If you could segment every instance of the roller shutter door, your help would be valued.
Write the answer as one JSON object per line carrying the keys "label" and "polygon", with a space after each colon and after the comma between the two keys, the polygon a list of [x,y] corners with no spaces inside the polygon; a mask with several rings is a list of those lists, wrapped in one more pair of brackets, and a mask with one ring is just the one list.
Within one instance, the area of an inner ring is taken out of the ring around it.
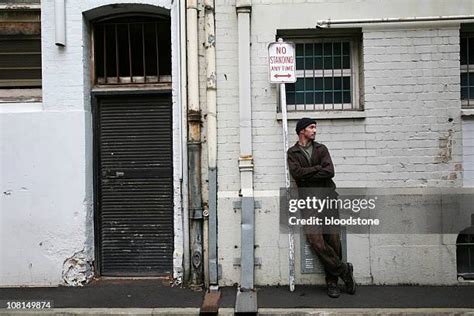
{"label": "roller shutter door", "polygon": [[161,276],[170,275],[172,271],[173,237],[173,192],[172,169],[172,106],[170,93],[154,95],[126,95],[97,97],[94,112],[95,131],[94,136],[96,167],[96,231],[100,274],[106,276]]}

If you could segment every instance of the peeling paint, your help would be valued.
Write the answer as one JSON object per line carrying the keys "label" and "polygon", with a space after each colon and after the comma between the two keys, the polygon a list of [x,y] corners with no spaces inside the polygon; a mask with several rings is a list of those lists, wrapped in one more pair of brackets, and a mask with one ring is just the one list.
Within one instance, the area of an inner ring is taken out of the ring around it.
{"label": "peeling paint", "polygon": [[[182,259],[183,255],[181,251],[180,253],[176,248],[173,253],[173,257],[175,262],[175,268],[174,278],[172,284],[173,286],[177,286],[182,284],[183,282],[183,276]],[[178,264],[177,266],[176,264],[177,262]]]}
{"label": "peeling paint", "polygon": [[82,286],[90,282],[94,275],[92,263],[88,259],[86,255],[84,250],[77,252],[71,257],[64,260],[62,278],[66,285],[73,286]]}
{"label": "peeling paint", "polygon": [[453,136],[453,130],[449,129],[446,135],[439,138],[439,149],[438,155],[435,159],[434,163],[445,163],[449,162],[452,158]]}
{"label": "peeling paint", "polygon": [[207,46],[208,48],[216,46],[215,45],[215,36],[211,34],[208,37],[207,42]]}
{"label": "peeling paint", "polygon": [[216,87],[216,79],[217,81],[216,75],[217,74],[213,73],[207,78],[207,88],[215,89]]}

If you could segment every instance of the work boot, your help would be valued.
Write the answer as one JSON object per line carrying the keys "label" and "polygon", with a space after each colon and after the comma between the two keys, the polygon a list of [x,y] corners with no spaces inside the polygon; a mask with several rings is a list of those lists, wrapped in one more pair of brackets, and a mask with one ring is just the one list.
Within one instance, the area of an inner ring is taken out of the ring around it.
{"label": "work boot", "polygon": [[337,284],[338,283],[330,282],[328,283],[327,284],[327,293],[329,297],[334,298],[338,298],[340,295],[340,290]]}
{"label": "work boot", "polygon": [[356,283],[353,276],[353,266],[351,263],[347,262],[346,265],[346,270],[341,276],[341,277],[345,284],[347,293],[351,294],[355,294],[356,290]]}

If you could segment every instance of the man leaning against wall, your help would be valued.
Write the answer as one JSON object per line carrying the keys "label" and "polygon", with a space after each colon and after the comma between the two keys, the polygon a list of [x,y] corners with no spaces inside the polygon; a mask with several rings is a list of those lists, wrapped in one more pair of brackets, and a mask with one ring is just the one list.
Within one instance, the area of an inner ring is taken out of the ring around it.
{"label": "man leaning against wall", "polygon": [[[296,129],[298,140],[295,145],[290,148],[287,153],[287,157],[289,170],[297,185],[300,198],[304,195],[308,195],[308,192],[317,192],[316,195],[320,194],[324,192],[326,196],[333,197],[338,196],[335,190],[336,186],[332,179],[334,176],[334,167],[328,150],[326,146],[315,141],[317,125],[315,120],[308,118],[302,118],[297,122]],[[353,277],[353,267],[351,263],[342,261],[342,249],[340,238],[340,227],[336,226],[326,227],[304,226],[305,235],[309,243],[319,259],[324,268],[326,277],[327,293],[329,297],[336,298],[340,296],[340,290],[337,284],[339,277],[343,280],[347,293],[354,294],[356,290],[356,284]],[[304,217],[319,216],[327,216],[328,210],[319,212],[304,210]],[[338,210],[331,210],[333,216],[339,217]]]}

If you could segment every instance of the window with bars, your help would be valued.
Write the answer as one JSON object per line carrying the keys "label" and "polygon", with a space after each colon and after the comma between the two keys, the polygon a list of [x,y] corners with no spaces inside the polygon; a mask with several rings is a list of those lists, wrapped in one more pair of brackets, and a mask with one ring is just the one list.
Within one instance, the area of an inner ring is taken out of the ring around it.
{"label": "window with bars", "polygon": [[358,41],[353,37],[322,38],[295,40],[296,46],[296,71],[297,81],[293,84],[286,84],[286,96],[288,111],[313,111],[336,110],[359,110],[358,89]]}
{"label": "window with bars", "polygon": [[470,32],[462,32],[460,42],[460,65],[461,87],[461,102],[464,107],[470,107],[474,106],[474,30]]}
{"label": "window with bars", "polygon": [[18,9],[0,9],[0,88],[41,88],[41,26],[40,9],[25,8]]}
{"label": "window with bars", "polygon": [[100,85],[123,84],[146,84],[167,83],[171,82],[171,43],[170,22],[169,18],[159,17],[136,16],[134,17],[114,18],[94,24],[94,41],[95,83]]}

